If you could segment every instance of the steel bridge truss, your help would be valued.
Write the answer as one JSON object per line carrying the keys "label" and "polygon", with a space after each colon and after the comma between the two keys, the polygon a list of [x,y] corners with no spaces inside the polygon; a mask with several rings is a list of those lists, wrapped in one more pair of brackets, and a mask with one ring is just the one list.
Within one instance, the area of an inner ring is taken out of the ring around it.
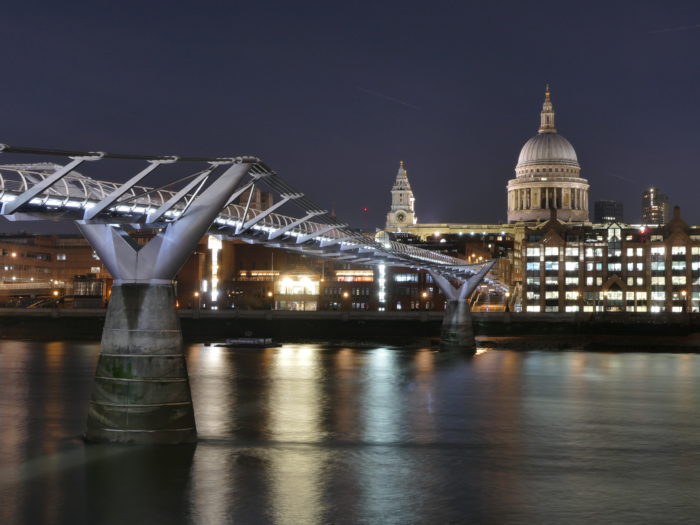
{"label": "steel bridge truss", "polygon": [[[381,241],[351,228],[314,203],[256,157],[213,158],[130,155],[23,148],[0,144],[0,152],[21,157],[23,163],[0,165],[0,214],[11,220],[68,220],[76,222],[93,246],[111,232],[126,239],[127,230],[169,230],[181,221],[178,230],[201,230],[221,237],[295,251],[354,264],[397,266],[424,269],[462,281],[480,272],[484,264],[471,265],[460,259],[392,241]],[[120,170],[119,161],[142,161],[143,167],[124,183],[92,179],[75,170],[110,164],[111,171]],[[147,186],[141,184],[147,176],[170,169],[175,165],[182,166],[187,172],[186,176],[168,177],[165,185]],[[255,188],[275,195],[274,204],[264,209],[255,208],[252,201]],[[104,260],[105,264],[120,277],[114,261]],[[47,156],[62,162],[35,162]],[[169,279],[166,274],[148,276],[152,279]],[[245,204],[236,203],[247,193]],[[115,256],[128,258],[123,251]],[[140,247],[131,246],[135,254]],[[221,181],[231,179],[227,185]]]}

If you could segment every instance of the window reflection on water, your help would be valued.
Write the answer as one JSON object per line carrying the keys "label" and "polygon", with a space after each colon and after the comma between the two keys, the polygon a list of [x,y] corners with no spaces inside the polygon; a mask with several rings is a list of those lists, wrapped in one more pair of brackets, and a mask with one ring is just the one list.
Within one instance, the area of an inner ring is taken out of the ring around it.
{"label": "window reflection on water", "polygon": [[[614,353],[492,350],[472,358],[444,355],[428,349],[336,348],[299,344],[261,350],[192,345],[187,352],[200,441],[196,447],[143,447],[85,446],[80,439],[98,350],[96,344],[0,342],[0,523],[158,523],[372,523],[511,522],[558,522],[557,517],[582,515],[618,523],[624,509],[635,508],[651,522],[664,522],[664,509],[672,507],[680,520],[697,516],[696,492],[700,485],[700,460],[692,453],[700,427],[696,407],[700,392],[700,359],[694,354]],[[630,482],[630,465],[634,465],[635,478]]]}

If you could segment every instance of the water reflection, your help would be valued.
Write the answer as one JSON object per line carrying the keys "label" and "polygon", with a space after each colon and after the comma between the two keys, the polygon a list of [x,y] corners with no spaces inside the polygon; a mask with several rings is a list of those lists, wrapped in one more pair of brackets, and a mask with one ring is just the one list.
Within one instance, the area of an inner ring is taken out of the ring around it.
{"label": "water reflection", "polygon": [[271,494],[275,522],[280,524],[321,523],[322,486],[321,473],[323,469],[324,454],[323,450],[310,451],[305,444],[322,440],[324,435],[320,417],[324,402],[321,395],[323,377],[318,349],[303,345],[291,345],[280,348],[275,354],[270,373],[269,406],[269,426],[271,439],[276,442],[283,443],[281,453],[271,456]]}
{"label": "water reflection", "polygon": [[695,453],[700,427],[696,406],[700,393],[700,359],[694,355],[491,350],[468,360],[427,350],[327,348],[313,345],[292,345],[259,351],[194,345],[187,352],[200,441],[196,447],[131,447],[85,446],[80,439],[98,349],[96,344],[1,342],[0,349],[0,523],[294,523],[591,522],[663,522],[669,517],[665,509],[674,508],[673,519],[692,521],[700,509],[695,497],[700,484],[700,459]]}

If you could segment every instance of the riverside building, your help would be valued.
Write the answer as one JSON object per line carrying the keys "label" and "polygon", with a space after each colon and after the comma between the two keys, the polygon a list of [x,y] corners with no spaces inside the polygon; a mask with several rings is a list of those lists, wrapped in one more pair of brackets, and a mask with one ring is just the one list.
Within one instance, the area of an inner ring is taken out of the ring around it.
{"label": "riverside building", "polygon": [[554,216],[546,223],[527,229],[523,246],[525,259],[524,310],[531,312],[602,312],[607,311],[630,312],[700,312],[700,227],[690,227],[681,218],[680,209],[676,206],[673,219],[665,226],[650,227],[646,226],[637,227],[618,223],[572,226],[567,225]]}

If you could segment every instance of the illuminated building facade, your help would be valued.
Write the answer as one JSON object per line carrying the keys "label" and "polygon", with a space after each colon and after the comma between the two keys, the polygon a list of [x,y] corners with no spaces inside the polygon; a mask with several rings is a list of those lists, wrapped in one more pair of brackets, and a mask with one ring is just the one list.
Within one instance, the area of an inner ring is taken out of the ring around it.
{"label": "illuminated building facade", "polygon": [[390,210],[387,216],[386,229],[398,229],[399,231],[403,228],[409,227],[417,223],[417,218],[415,215],[415,200],[403,161],[401,161],[394,184],[391,191],[392,202]]}
{"label": "illuminated building facade", "polygon": [[642,222],[645,224],[650,224],[663,225],[669,220],[669,204],[668,197],[662,193],[656,187],[652,187],[642,193]]}
{"label": "illuminated building facade", "polygon": [[524,243],[525,267],[524,310],[531,312],[601,312],[605,311],[646,312],[700,312],[700,227],[690,227],[681,219],[679,207],[674,209],[674,217],[667,225],[655,227],[635,227],[618,223],[572,226],[553,218],[544,224],[528,230]]}
{"label": "illuminated building facade", "polygon": [[103,306],[109,290],[110,276],[84,237],[69,235],[37,235],[21,234],[0,236],[0,305],[5,306],[32,307],[51,306],[57,301],[68,306],[88,307]]}

